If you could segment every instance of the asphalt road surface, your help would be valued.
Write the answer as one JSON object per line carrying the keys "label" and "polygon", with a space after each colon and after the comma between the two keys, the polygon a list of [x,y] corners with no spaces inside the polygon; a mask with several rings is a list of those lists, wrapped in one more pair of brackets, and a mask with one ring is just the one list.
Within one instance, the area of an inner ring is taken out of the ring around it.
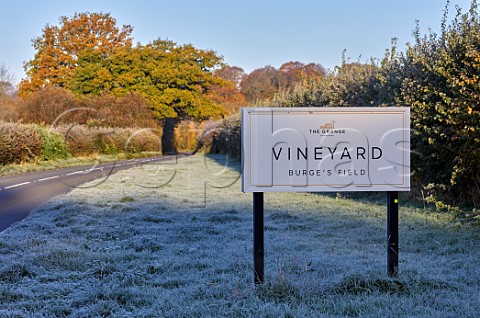
{"label": "asphalt road surface", "polygon": [[0,232],[7,228],[12,224],[21,220],[28,216],[30,212],[38,208],[49,200],[55,196],[66,193],[77,187],[81,187],[85,183],[94,180],[101,182],[105,180],[112,174],[118,171],[146,164],[152,164],[159,161],[171,160],[179,157],[177,156],[165,156],[163,157],[155,157],[112,162],[101,164],[67,168],[56,170],[23,174],[22,175],[0,178]]}

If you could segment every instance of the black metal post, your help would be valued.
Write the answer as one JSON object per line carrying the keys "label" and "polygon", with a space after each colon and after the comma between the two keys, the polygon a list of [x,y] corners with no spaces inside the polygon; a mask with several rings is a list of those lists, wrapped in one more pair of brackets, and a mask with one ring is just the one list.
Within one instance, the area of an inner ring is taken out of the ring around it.
{"label": "black metal post", "polygon": [[253,192],[253,220],[254,252],[254,284],[262,284],[264,281],[264,192]]}
{"label": "black metal post", "polygon": [[389,191],[387,194],[387,238],[388,242],[387,253],[387,259],[388,275],[391,277],[398,277],[399,251],[398,218],[398,191]]}

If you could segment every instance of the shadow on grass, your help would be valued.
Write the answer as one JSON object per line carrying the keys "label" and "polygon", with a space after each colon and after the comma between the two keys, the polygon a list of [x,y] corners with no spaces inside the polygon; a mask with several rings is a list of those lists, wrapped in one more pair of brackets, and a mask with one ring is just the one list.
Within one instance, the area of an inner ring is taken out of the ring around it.
{"label": "shadow on grass", "polygon": [[220,165],[226,168],[232,169],[236,171],[237,172],[242,173],[243,169],[241,161],[228,155],[220,154],[202,154],[202,155]]}
{"label": "shadow on grass", "polygon": [[[351,191],[353,192],[317,192],[313,194],[315,194],[324,196],[336,199],[340,199],[353,200],[353,201],[367,204],[383,205],[387,206],[387,191],[382,191],[378,192],[368,191],[357,192]],[[400,208],[405,207],[411,209],[422,209],[428,212],[432,212],[436,210],[432,207],[427,207],[421,202],[412,198],[412,195],[408,192],[399,192],[399,198]]]}

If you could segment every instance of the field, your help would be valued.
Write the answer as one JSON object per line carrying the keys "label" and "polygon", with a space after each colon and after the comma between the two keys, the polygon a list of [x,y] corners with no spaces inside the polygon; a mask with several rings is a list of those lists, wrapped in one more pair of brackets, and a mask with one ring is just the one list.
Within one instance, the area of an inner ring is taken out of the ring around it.
{"label": "field", "polygon": [[306,193],[265,194],[265,238],[266,284],[253,286],[252,225],[252,194],[241,194],[238,163],[229,162],[222,156],[206,157],[198,155],[175,162],[122,171],[95,187],[79,188],[64,196],[56,198],[21,222],[0,234],[0,317],[298,317],[477,317],[480,310],[479,227],[458,222],[449,215],[401,204],[400,217],[400,277],[392,280],[386,274],[386,208],[381,195],[352,199],[341,196]]}

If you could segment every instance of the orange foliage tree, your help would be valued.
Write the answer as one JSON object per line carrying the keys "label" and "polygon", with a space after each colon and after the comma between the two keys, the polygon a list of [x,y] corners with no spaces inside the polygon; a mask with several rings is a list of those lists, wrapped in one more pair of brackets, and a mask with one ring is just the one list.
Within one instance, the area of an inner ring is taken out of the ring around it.
{"label": "orange foliage tree", "polygon": [[215,72],[215,75],[227,81],[221,85],[212,85],[209,94],[210,98],[216,103],[223,106],[229,113],[233,113],[245,105],[246,100],[244,95],[240,91],[240,84],[246,74],[242,68],[234,66],[225,66]]}
{"label": "orange foliage tree", "polygon": [[64,87],[73,73],[77,63],[77,59],[81,52],[88,49],[97,51],[107,57],[116,47],[131,46],[132,40],[131,35],[132,27],[126,24],[120,30],[116,24],[116,20],[107,13],[86,13],[78,13],[71,17],[61,17],[59,26],[46,25],[42,35],[32,40],[32,44],[36,51],[34,58],[24,64],[27,78],[21,81],[19,88],[19,95],[24,95],[37,91],[41,88],[47,86]]}
{"label": "orange foliage tree", "polygon": [[317,81],[326,76],[326,70],[319,64],[314,63],[304,64],[300,62],[291,62],[283,63],[279,69],[269,66],[257,69],[253,71],[249,74],[243,77],[240,85],[241,91],[245,96],[247,104],[252,105],[258,104],[262,102],[269,101],[279,92],[291,92],[296,85],[305,81],[313,80]]}
{"label": "orange foliage tree", "polygon": [[180,45],[172,41],[158,39],[146,45],[140,45],[116,49],[108,58],[94,50],[87,50],[83,52],[78,61],[78,65],[68,86],[76,95],[91,95],[112,94],[116,96],[124,96],[128,93],[133,91],[143,96],[148,100],[153,117],[163,124],[162,147],[164,153],[175,153],[174,137],[174,129],[181,120],[188,119],[199,121],[211,118],[218,118],[224,113],[224,109],[213,101],[208,94],[214,85],[225,86],[226,81],[214,75],[214,71],[224,65],[221,57],[216,55],[214,51],[197,49],[190,44]]}

